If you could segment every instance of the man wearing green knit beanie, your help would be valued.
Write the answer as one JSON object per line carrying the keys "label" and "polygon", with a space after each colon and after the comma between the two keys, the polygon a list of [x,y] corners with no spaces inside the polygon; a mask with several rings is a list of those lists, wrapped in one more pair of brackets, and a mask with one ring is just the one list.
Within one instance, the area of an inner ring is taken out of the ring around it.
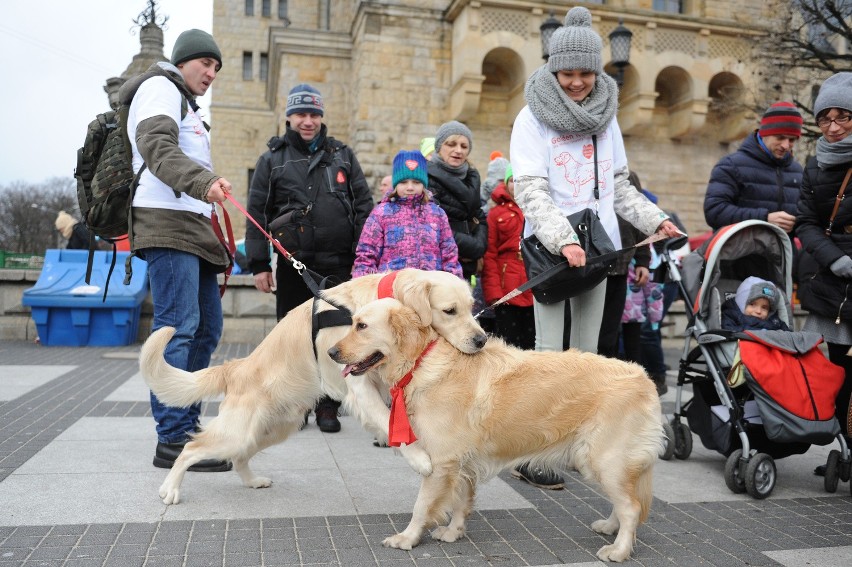
{"label": "man wearing green knit beanie", "polygon": [[[153,306],[152,332],[165,327],[174,327],[176,331],[161,354],[171,367],[190,372],[207,368],[222,334],[223,318],[217,274],[228,270],[232,259],[214,229],[214,204],[224,201],[233,188],[227,179],[214,173],[207,125],[202,120],[196,100],[207,92],[222,66],[221,51],[209,33],[195,28],[179,34],[170,61],[158,61],[144,73],[131,78],[120,88],[119,99],[122,114],[126,112],[126,126],[138,182],[133,192],[130,243],[132,251],[146,262]],[[168,406],[152,391],[150,404],[158,438],[152,465],[159,468],[171,468],[187,443],[200,429],[200,404],[183,407]],[[188,470],[200,472],[222,472],[232,469],[231,461],[206,459],[192,465]]]}

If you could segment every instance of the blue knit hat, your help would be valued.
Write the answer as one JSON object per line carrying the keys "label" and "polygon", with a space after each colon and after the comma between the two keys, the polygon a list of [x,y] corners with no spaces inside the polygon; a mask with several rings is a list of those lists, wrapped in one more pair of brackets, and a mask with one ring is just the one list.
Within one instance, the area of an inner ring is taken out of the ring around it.
{"label": "blue knit hat", "polygon": [[395,156],[393,161],[392,186],[395,188],[397,184],[405,180],[410,179],[421,182],[424,186],[424,188],[428,186],[427,161],[419,150],[402,150]]}
{"label": "blue knit hat", "polygon": [[304,83],[295,86],[289,91],[286,106],[286,117],[296,113],[311,113],[324,116],[324,107],[322,97],[319,91],[310,85]]}

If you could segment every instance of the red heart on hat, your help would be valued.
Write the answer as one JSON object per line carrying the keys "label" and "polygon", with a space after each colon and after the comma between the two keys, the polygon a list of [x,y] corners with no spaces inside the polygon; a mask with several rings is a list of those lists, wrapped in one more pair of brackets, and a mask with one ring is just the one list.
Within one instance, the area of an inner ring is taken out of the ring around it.
{"label": "red heart on hat", "polygon": [[416,170],[419,164],[416,160],[407,160],[406,159],[405,164],[408,169],[412,171]]}

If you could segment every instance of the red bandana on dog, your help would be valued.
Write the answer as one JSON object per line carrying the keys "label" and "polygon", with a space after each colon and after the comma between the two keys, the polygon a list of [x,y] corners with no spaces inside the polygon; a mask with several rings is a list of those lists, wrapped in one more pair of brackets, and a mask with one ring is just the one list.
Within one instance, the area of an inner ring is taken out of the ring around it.
{"label": "red bandana on dog", "polygon": [[390,411],[389,430],[389,445],[393,447],[398,447],[403,443],[410,444],[416,441],[417,439],[412,429],[408,418],[404,395],[404,389],[410,382],[413,376],[413,373],[417,368],[422,360],[434,346],[437,340],[430,342],[419,356],[411,370],[395,385],[390,390],[392,398]]}

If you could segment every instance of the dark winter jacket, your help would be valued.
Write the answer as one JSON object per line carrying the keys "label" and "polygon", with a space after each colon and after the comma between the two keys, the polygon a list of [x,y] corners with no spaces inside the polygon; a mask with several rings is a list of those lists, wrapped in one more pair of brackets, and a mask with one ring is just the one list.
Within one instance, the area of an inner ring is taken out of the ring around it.
{"label": "dark winter jacket", "polygon": [[72,233],[66,245],[66,249],[89,249],[90,233],[83,222],[77,222],[72,229]]}
{"label": "dark winter jacket", "polygon": [[723,303],[721,310],[721,325],[723,329],[734,331],[755,330],[781,330],[790,331],[789,327],[782,321],[778,315],[777,311],[772,313],[767,319],[762,319],[753,316],[747,315],[741,311],[734,298],[730,298]]}
{"label": "dark winter jacket", "polygon": [[[524,215],[507,191],[504,183],[500,182],[490,196],[495,204],[490,209],[487,216],[488,232],[488,245],[484,257],[482,277],[483,294],[486,302],[491,304],[527,281],[525,267],[520,251],[520,239],[524,224]],[[532,290],[528,290],[509,300],[507,304],[522,307],[529,307],[533,305]]]}
{"label": "dark winter jacket", "polygon": [[[298,250],[287,250],[310,268],[322,274],[325,269],[351,268],[355,257],[354,252],[363,226],[373,206],[370,189],[353,151],[342,143],[326,135],[327,130],[324,124],[319,135],[321,139],[315,152],[311,152],[308,145],[297,132],[288,127],[284,136],[272,138],[268,144],[269,150],[259,157],[250,187],[247,210],[265,229],[279,216],[293,210],[306,211]],[[247,223],[246,234],[246,253],[252,274],[271,271],[268,242],[256,227]]]}
{"label": "dark winter jacket", "polygon": [[458,248],[459,258],[466,280],[476,273],[477,261],[484,256],[488,244],[487,219],[480,202],[480,175],[474,168],[470,167],[464,178],[453,176],[436,163],[428,162],[428,188],[433,194],[434,199],[446,213]]}
{"label": "dark winter jacket", "polygon": [[[830,270],[831,264],[844,255],[852,255],[852,199],[847,197],[842,200],[832,226],[831,237],[825,234],[840,187],[848,169],[852,166],[852,162],[823,170],[818,167],[816,157],[808,161],[804,174],[795,232],[808,256],[814,272],[800,277],[797,294],[804,309],[828,317],[852,321],[852,280],[835,276]],[[852,187],[847,187],[846,195],[850,194]]]}
{"label": "dark winter jacket", "polygon": [[795,216],[797,212],[796,206],[799,196],[802,178],[802,168],[789,153],[782,159],[776,159],[760,146],[756,132],[748,136],[737,151],[722,158],[713,169],[705,196],[704,210],[706,222],[713,230],[745,220],[756,219],[766,221],[769,212],[784,211]]}

